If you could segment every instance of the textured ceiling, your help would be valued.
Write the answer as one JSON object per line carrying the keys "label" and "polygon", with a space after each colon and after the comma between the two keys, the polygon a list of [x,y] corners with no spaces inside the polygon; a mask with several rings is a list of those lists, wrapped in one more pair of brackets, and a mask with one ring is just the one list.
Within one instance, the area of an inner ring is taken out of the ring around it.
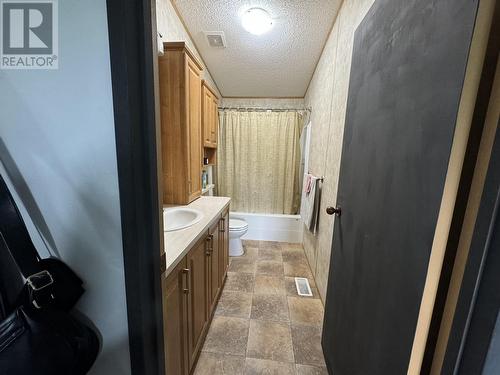
{"label": "textured ceiling", "polygon": [[[303,97],[342,0],[172,0],[185,23],[223,96],[228,97]],[[249,33],[241,27],[240,14],[251,7],[261,7],[270,13],[274,20],[274,26],[268,33],[258,36]],[[204,34],[205,31],[221,31],[225,33],[227,48],[221,49],[209,47]]]}

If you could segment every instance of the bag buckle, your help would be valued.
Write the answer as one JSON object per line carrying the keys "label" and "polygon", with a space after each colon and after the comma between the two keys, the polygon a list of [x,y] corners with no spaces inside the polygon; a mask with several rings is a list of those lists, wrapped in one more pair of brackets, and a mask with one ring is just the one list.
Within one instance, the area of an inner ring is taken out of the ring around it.
{"label": "bag buckle", "polygon": [[53,284],[54,282],[52,275],[46,270],[39,272],[29,276],[26,281],[33,291],[38,291],[47,287]]}
{"label": "bag buckle", "polygon": [[27,279],[27,283],[30,289],[31,287],[30,298],[32,303],[37,309],[41,309],[45,304],[49,303],[49,301],[54,299],[54,297],[50,290],[46,293],[44,292],[40,292],[54,283],[54,280],[51,274],[46,270],[45,270],[29,276]]}

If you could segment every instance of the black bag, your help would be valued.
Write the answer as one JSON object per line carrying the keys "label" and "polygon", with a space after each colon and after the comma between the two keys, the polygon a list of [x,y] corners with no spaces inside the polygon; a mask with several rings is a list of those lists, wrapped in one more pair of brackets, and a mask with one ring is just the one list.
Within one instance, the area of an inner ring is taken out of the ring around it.
{"label": "black bag", "polygon": [[69,311],[83,294],[84,290],[82,286],[83,282],[70,268],[57,258],[41,259],[32,242],[23,220],[13,199],[1,175],[0,176],[0,232],[10,252],[19,273],[27,280],[25,289],[19,297],[18,305],[32,304],[38,308],[49,306]]}
{"label": "black bag", "polygon": [[0,375],[83,375],[87,373],[96,359],[99,348],[99,342],[96,333],[64,311],[52,309],[25,309],[20,307],[0,323]]}
{"label": "black bag", "polygon": [[96,359],[99,349],[99,341],[96,333],[86,325],[68,313],[84,292],[82,280],[65,264],[57,258],[41,259],[32,243],[19,211],[1,175],[0,176],[0,338],[0,375],[85,375]]}

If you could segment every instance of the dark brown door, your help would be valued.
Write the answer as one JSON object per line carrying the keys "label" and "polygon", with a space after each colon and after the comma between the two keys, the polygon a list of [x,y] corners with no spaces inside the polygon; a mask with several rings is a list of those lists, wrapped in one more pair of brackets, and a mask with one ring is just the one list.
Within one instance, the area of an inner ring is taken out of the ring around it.
{"label": "dark brown door", "polygon": [[220,289],[219,264],[219,222],[217,222],[210,228],[208,242],[208,247],[209,263],[210,267],[209,272],[209,276],[210,280],[209,285],[209,312],[212,312],[214,309],[217,301],[217,297]]}
{"label": "dark brown door", "polygon": [[355,32],[337,202],[342,211],[335,221],[326,303],[322,345],[330,372],[339,375],[367,375],[407,374],[408,367],[447,170],[478,1],[464,0],[442,0],[432,5],[426,1],[383,1],[376,1]]}
{"label": "dark brown door", "polygon": [[186,259],[183,259],[175,269],[170,273],[168,277],[162,277],[163,304],[165,351],[166,373],[170,375],[187,375],[189,370],[188,367],[189,363],[187,354],[188,350],[187,342],[188,338],[187,313],[188,283],[186,269]]}
{"label": "dark brown door", "polygon": [[188,332],[189,366],[192,367],[194,363],[202,342],[202,338],[207,327],[208,312],[207,309],[207,292],[206,288],[208,277],[207,273],[208,269],[206,251],[206,241],[203,237],[190,251],[187,256],[187,265],[189,282],[188,315]]}

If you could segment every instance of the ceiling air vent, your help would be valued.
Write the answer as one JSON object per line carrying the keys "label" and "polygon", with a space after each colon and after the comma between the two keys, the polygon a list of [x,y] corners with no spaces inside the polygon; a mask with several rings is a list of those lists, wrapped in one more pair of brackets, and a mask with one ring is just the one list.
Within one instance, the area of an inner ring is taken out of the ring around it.
{"label": "ceiling air vent", "polygon": [[226,48],[226,42],[225,38],[224,33],[223,31],[212,31],[208,32],[205,32],[205,33],[209,46],[216,48]]}

